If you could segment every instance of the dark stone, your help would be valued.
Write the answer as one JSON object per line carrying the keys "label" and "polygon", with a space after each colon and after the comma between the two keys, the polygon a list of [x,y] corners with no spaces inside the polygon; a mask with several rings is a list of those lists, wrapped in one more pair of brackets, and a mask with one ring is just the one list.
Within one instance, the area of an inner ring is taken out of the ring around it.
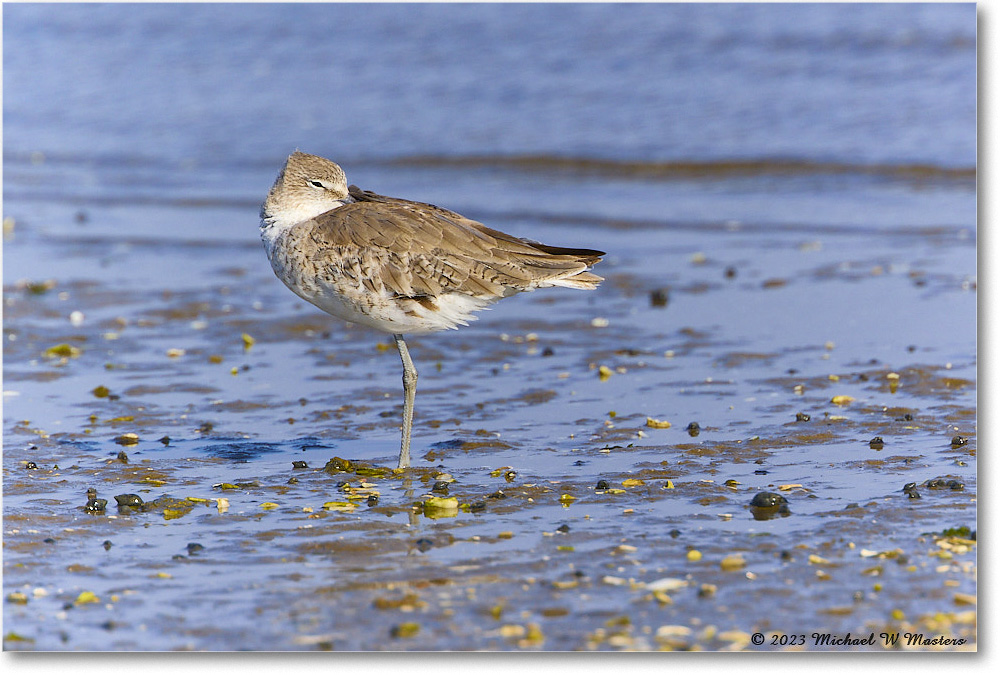
{"label": "dark stone", "polygon": [[106,507],[108,501],[104,499],[90,498],[84,508],[85,512],[96,514],[104,514]]}
{"label": "dark stone", "polygon": [[120,508],[124,507],[129,508],[141,508],[144,503],[141,497],[132,493],[126,493],[128,494],[117,495],[113,497]]}
{"label": "dark stone", "polygon": [[669,293],[668,289],[661,288],[659,289],[655,289],[650,292],[650,305],[653,307],[667,307],[669,300]]}
{"label": "dark stone", "polygon": [[786,498],[776,493],[764,491],[759,493],[754,496],[750,504],[751,506],[759,508],[772,508],[787,504],[788,502]]}

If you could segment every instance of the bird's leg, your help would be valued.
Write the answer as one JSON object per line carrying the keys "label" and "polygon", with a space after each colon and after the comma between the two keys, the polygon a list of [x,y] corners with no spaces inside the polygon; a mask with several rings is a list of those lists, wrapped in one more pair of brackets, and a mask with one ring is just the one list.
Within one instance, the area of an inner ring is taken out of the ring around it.
{"label": "bird's leg", "polygon": [[401,448],[398,463],[398,468],[405,468],[410,466],[410,460],[409,451],[417,380],[418,376],[404,340],[402,334],[394,334],[394,339],[402,361],[403,371],[404,404]]}

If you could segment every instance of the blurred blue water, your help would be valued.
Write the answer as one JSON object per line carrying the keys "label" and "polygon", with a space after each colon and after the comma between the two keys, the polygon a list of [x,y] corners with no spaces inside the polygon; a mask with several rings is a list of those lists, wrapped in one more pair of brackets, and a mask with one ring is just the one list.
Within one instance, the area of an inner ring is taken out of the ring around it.
{"label": "blurred blue water", "polygon": [[[976,16],[974,4],[796,5],[609,4],[509,5],[285,5],[48,5],[17,4],[4,7],[4,213],[36,229],[18,228],[19,246],[38,234],[253,241],[258,207],[284,158],[294,147],[341,162],[351,182],[382,193],[441,204],[481,220],[529,237],[540,218],[573,226],[633,223],[669,236],[669,228],[711,226],[875,229],[976,228]],[[38,273],[28,250],[6,258],[8,280]],[[71,215],[80,208],[91,209],[85,227]]]}
{"label": "blurred blue water", "polygon": [[697,4],[417,5],[232,5],[9,5],[4,8],[4,155],[38,152],[54,157],[235,164],[271,162],[297,147],[347,160],[411,155],[530,154],[660,161],[787,157],[858,164],[882,163],[971,168],[976,160],[976,19],[975,4],[803,5]]}

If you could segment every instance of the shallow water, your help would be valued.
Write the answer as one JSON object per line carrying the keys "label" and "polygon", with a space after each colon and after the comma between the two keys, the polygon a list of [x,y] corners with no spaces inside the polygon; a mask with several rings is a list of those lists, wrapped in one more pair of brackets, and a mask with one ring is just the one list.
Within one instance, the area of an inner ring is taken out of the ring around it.
{"label": "shallow water", "polygon": [[[4,648],[11,650],[361,650],[883,649],[887,646],[823,647],[812,634],[910,633],[967,642],[903,648],[967,648],[976,644],[976,542],[944,530],[977,527],[975,19],[973,6],[833,7],[370,7],[367,15],[325,7],[38,7],[4,7],[5,138],[4,173]],[[332,156],[361,187],[442,204],[522,237],[607,250],[598,291],[544,290],[503,301],[460,332],[408,339],[419,373],[412,471],[394,473],[401,402],[399,359],[388,337],[346,325],[297,300],[273,277],[256,236],[256,210],[285,154],[293,147]],[[311,68],[275,75],[328,26],[337,32]],[[748,507],[761,490],[785,495],[788,513],[761,513]],[[120,513],[113,497],[130,492],[152,506]],[[429,496],[455,496],[460,508],[437,513],[425,504]],[[84,512],[90,487],[110,503],[103,514]],[[53,45],[79,55],[66,68],[56,67]],[[60,114],[56,90],[68,92],[77,116]],[[283,107],[253,94],[277,86]],[[379,85],[342,92],[351,77]],[[334,456],[354,462],[349,471],[333,470]],[[939,476],[963,489],[925,485]],[[89,40],[113,27],[119,40]],[[45,355],[62,343],[79,353]]]}

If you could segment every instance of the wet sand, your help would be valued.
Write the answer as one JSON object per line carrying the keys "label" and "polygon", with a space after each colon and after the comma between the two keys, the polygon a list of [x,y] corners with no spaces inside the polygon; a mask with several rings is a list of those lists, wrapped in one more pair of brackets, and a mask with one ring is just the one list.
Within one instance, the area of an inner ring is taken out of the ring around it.
{"label": "wet sand", "polygon": [[[976,233],[953,225],[887,230],[805,223],[784,228],[595,220],[573,224],[517,214],[488,224],[543,241],[609,250],[598,271],[608,279],[594,294],[550,289],[507,299],[459,332],[407,339],[419,372],[412,471],[394,472],[402,398],[398,357],[389,338],[335,321],[295,298],[273,277],[254,233],[252,210],[220,206],[220,217],[250,219],[244,241],[111,235],[101,230],[106,207],[40,206],[8,227],[4,248],[4,648],[10,650],[956,650],[976,647]],[[785,497],[786,508],[750,508],[761,491]],[[115,495],[138,494],[145,507],[118,509]],[[88,487],[108,503],[103,512],[87,512]],[[873,634],[874,645],[829,642]]]}

